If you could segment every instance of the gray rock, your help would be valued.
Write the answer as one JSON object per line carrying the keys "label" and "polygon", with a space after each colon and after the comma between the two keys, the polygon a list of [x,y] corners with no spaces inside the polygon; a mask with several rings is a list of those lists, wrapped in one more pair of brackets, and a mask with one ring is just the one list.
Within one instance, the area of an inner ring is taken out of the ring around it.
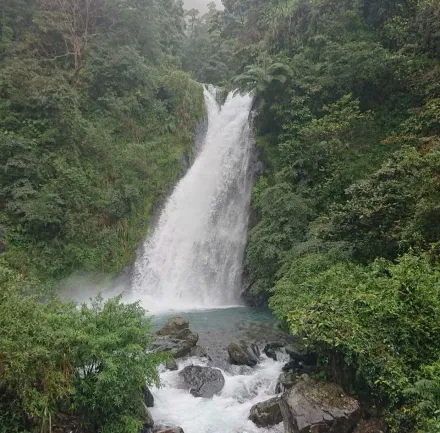
{"label": "gray rock", "polygon": [[189,357],[190,356],[201,358],[209,358],[206,348],[202,346],[198,345],[195,346],[190,349]]}
{"label": "gray rock", "polygon": [[189,320],[183,317],[177,316],[176,317],[170,318],[167,322],[156,334],[159,336],[174,336],[184,329],[188,329],[189,327]]}
{"label": "gray rock", "polygon": [[142,419],[143,427],[143,431],[148,431],[148,429],[153,427],[154,425],[154,421],[152,416],[149,410],[145,404],[143,402],[143,410]]}
{"label": "gray rock", "polygon": [[304,362],[306,359],[306,354],[302,352],[294,345],[289,345],[285,346],[285,348],[286,353],[290,356],[291,359],[300,362]]}
{"label": "gray rock", "polygon": [[189,386],[191,394],[196,397],[210,398],[221,391],[225,385],[225,380],[220,370],[208,367],[196,366],[186,366],[178,375],[183,378],[186,385]]}
{"label": "gray rock", "polygon": [[259,403],[258,403],[251,408],[250,413],[249,419],[255,423],[259,427],[267,427],[276,425],[282,422],[283,420],[279,403],[280,400],[278,396],[269,400]]}
{"label": "gray rock", "polygon": [[146,385],[143,389],[143,397],[145,405],[149,408],[155,407],[154,406],[154,398],[151,392],[147,386]]}
{"label": "gray rock", "polygon": [[252,343],[250,346],[250,348],[254,354],[257,358],[259,361],[261,354],[260,349],[258,345],[256,343]]}
{"label": "gray rock", "polygon": [[176,362],[173,358],[171,358],[167,360],[165,364],[165,367],[167,370],[174,371],[178,370],[178,366]]}
{"label": "gray rock", "polygon": [[192,347],[196,345],[199,337],[198,334],[193,332],[187,327],[188,321],[183,318],[178,317],[169,320],[165,326],[155,335],[159,335],[151,346],[151,349],[155,352],[160,352],[169,351],[174,358],[180,358],[186,356],[190,353]]}
{"label": "gray rock", "polygon": [[[267,292],[254,293],[251,289],[253,285],[250,285],[241,293],[241,297],[245,303],[247,305],[251,307],[265,307],[268,305],[269,295]],[[252,216],[256,214],[251,214],[250,219],[252,220]]]}
{"label": "gray rock", "polygon": [[317,358],[315,354],[311,353],[307,353],[300,350],[294,345],[291,344],[284,347],[286,352],[290,357],[292,361],[296,361],[297,363],[301,363],[309,365],[315,365],[317,362]]}
{"label": "gray rock", "polygon": [[295,372],[289,371],[281,373],[277,381],[277,383],[275,389],[275,393],[279,394],[280,393],[284,392],[292,388],[298,380],[298,376]]}
{"label": "gray rock", "polygon": [[277,361],[277,351],[283,347],[285,345],[281,342],[273,342],[266,344],[263,350],[263,351],[267,357],[271,358],[276,361]]}
{"label": "gray rock", "polygon": [[280,400],[280,407],[283,419],[285,433],[307,433],[311,431],[319,433],[350,433],[359,421],[361,413],[359,402],[353,398],[346,395],[338,385],[331,383],[318,382],[310,379],[305,374],[301,380],[282,396]]}
{"label": "gray rock", "polygon": [[255,366],[259,360],[258,351],[257,353],[253,344],[250,348],[244,341],[239,342],[233,342],[229,345],[227,349],[229,356],[230,360],[232,364],[241,365]]}
{"label": "gray rock", "polygon": [[292,360],[287,363],[282,367],[282,371],[285,372],[294,372],[298,374],[298,375],[305,374],[309,374],[315,372],[317,369],[317,367],[304,364],[303,362],[299,362],[295,360]]}

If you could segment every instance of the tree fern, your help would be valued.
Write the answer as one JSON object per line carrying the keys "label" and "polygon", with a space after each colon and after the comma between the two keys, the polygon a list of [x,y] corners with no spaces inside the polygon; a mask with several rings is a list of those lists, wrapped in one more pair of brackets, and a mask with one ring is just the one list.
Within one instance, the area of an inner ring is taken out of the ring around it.
{"label": "tree fern", "polygon": [[263,96],[265,92],[267,92],[274,83],[284,84],[292,73],[290,67],[281,63],[274,63],[265,68],[255,65],[250,65],[246,66],[243,73],[234,78],[233,83],[238,87],[238,91],[253,93],[256,96]]}

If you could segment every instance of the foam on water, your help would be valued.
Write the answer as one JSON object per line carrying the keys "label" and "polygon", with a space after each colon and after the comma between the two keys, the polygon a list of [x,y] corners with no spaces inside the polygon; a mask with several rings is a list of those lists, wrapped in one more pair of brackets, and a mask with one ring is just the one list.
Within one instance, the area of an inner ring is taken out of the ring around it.
{"label": "foam on water", "polygon": [[[233,367],[236,371],[228,372],[222,371],[225,378],[225,385],[220,394],[215,396],[211,399],[196,398],[191,395],[187,389],[183,389],[181,380],[177,372],[166,371],[161,374],[162,387],[151,390],[155,398],[155,407],[150,410],[156,423],[172,424],[181,426],[186,433],[282,433],[284,427],[280,424],[272,428],[259,428],[248,419],[251,407],[255,404],[275,396],[274,392],[277,380],[283,364],[264,357],[261,363],[252,369],[248,367]],[[179,371],[187,365],[205,365],[202,361],[196,358],[192,358],[179,363]]]}

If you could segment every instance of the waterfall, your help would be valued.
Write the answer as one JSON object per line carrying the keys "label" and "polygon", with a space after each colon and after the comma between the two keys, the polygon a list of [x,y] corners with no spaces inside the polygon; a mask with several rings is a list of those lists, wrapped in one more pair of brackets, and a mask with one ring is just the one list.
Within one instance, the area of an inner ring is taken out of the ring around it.
{"label": "waterfall", "polygon": [[136,262],[133,283],[133,294],[150,311],[221,307],[240,303],[242,264],[246,242],[252,179],[250,160],[254,141],[249,121],[252,99],[249,95],[230,94],[222,107],[217,104],[215,92],[211,89],[205,89],[205,100],[208,116],[208,127],[204,141],[200,147],[193,165],[177,185],[164,206],[157,225],[147,238]]}

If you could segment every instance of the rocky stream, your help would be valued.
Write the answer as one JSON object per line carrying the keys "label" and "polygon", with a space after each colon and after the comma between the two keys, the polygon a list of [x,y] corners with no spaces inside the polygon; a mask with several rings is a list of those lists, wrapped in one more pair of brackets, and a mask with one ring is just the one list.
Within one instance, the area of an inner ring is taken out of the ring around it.
{"label": "rocky stream", "polygon": [[[212,339],[211,331],[206,323],[201,336],[190,328],[189,318],[181,316],[169,317],[156,333],[156,340],[151,350],[158,352],[168,352],[169,359],[161,370],[161,384],[159,388],[145,389],[145,420],[143,433],[347,433],[384,433],[387,429],[379,419],[364,419],[360,402],[347,394],[337,384],[316,379],[321,376],[314,355],[298,351],[294,340],[277,329],[264,314],[260,313],[265,319],[251,321],[248,316],[247,326],[240,320],[232,320],[231,312],[215,312],[194,315],[195,324],[210,316],[218,322],[218,315],[230,317],[226,320],[227,325],[220,334],[222,339],[210,345],[206,335]],[[238,338],[226,342],[233,335]],[[241,313],[252,309],[239,309]]]}

